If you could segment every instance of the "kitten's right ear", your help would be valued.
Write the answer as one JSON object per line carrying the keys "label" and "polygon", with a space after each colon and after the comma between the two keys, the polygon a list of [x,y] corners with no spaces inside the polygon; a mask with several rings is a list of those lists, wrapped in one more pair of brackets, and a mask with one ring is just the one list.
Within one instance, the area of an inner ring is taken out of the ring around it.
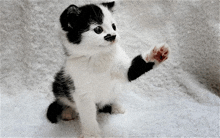
{"label": "kitten's right ear", "polygon": [[116,1],[111,1],[113,2],[105,2],[101,4],[106,7],[110,10],[112,10],[113,6],[114,8],[115,2]]}
{"label": "kitten's right ear", "polygon": [[74,28],[76,24],[77,19],[81,12],[81,11],[78,7],[74,5],[70,5],[70,6],[66,8],[63,12],[60,17],[60,20],[61,26],[64,31],[68,31]]}

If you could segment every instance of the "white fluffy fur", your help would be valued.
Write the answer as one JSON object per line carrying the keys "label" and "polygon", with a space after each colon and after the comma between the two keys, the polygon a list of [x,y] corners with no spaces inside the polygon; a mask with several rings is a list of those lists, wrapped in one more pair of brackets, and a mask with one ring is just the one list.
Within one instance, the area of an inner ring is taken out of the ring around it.
{"label": "white fluffy fur", "polygon": [[[123,113],[126,111],[118,104],[117,99],[119,92],[114,90],[117,84],[125,82],[128,82],[127,76],[127,72],[130,65],[131,65],[131,61],[126,54],[118,44],[119,36],[117,32],[113,30],[112,25],[115,21],[112,17],[111,12],[106,8],[100,5],[104,15],[104,20],[102,25],[101,25],[104,31],[100,34],[96,34],[93,30],[97,25],[93,23],[90,27],[89,31],[82,34],[82,41],[78,44],[73,44],[68,41],[64,32],[61,33],[61,37],[64,45],[70,55],[66,60],[65,65],[65,72],[73,78],[75,87],[75,90],[72,94],[75,104],[70,103],[65,99],[60,99],[65,103],[73,108],[79,112],[80,119],[82,127],[83,136],[92,136],[99,137],[101,132],[97,121],[96,120],[96,103],[100,108],[107,104],[112,103],[112,113]],[[116,35],[116,40],[113,42],[106,41],[102,38],[108,34]],[[145,56],[151,52],[148,52],[141,56]]]}
{"label": "white fluffy fur", "polygon": [[[65,65],[65,72],[73,78],[75,87],[75,90],[72,94],[76,105],[73,104],[64,99],[61,100],[79,112],[80,119],[82,126],[82,132],[84,136],[100,136],[100,130],[98,124],[96,120],[96,104],[98,104],[100,108],[109,103],[114,103],[112,106],[113,113],[124,113],[124,111],[119,104],[118,106],[117,100],[118,92],[115,92],[114,89],[115,84],[121,82],[127,82],[127,78],[126,74],[129,67],[131,61],[122,49],[117,43],[119,36],[117,32],[113,30],[112,25],[115,21],[112,17],[112,15],[108,9],[100,5],[101,10],[102,9],[104,16],[103,24],[101,25],[104,31],[100,34],[96,34],[93,30],[97,25],[93,23],[90,27],[89,31],[82,34],[82,40],[79,45],[75,45],[69,42],[65,36],[64,32],[61,33],[61,37],[64,45],[70,55],[66,60]],[[106,41],[103,39],[106,34],[116,35],[116,40],[113,42]]]}

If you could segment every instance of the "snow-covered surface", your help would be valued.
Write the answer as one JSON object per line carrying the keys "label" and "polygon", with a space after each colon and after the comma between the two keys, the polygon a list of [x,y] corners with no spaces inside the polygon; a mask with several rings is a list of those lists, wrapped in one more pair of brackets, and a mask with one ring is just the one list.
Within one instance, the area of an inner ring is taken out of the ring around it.
{"label": "snow-covered surface", "polygon": [[[177,137],[181,136],[196,137],[218,137],[220,133],[219,126],[219,97],[215,95],[220,95],[220,55],[219,38],[220,34],[219,7],[219,0],[181,0],[177,1],[173,0],[161,1],[163,0],[122,1],[118,0],[116,4],[114,15],[117,21],[117,26],[121,35],[121,45],[131,58],[142,52],[159,43],[166,42],[170,45],[172,51],[169,59],[156,69],[149,72],[142,76],[137,80],[121,88],[124,92],[121,101],[126,109],[126,113],[118,115],[98,114],[98,120],[104,136],[114,137],[118,136],[129,137],[137,136],[152,137]],[[55,73],[59,70],[63,63],[64,55],[57,31],[59,27],[59,16],[64,9],[71,4],[82,5],[85,1],[64,0],[66,1],[50,0],[46,1],[42,0],[0,0],[0,29],[1,39],[0,43],[1,61],[0,91],[1,101],[0,124],[1,137],[75,137],[80,135],[80,125],[78,120],[67,122],[61,122],[55,125],[48,122],[45,115],[48,106],[53,100],[53,95],[51,91],[51,84]]]}

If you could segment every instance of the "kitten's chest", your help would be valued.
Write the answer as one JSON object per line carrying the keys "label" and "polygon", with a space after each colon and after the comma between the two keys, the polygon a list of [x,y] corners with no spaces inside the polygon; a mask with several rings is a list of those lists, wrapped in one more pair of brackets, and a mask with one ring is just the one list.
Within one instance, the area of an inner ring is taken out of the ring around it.
{"label": "kitten's chest", "polygon": [[88,64],[86,65],[89,70],[93,73],[101,73],[105,72],[106,73],[110,73],[110,71],[114,63],[114,58],[115,58],[113,54],[101,54],[97,56],[95,56],[90,58]]}
{"label": "kitten's chest", "polygon": [[100,55],[100,56],[91,57],[85,58],[86,57],[76,59],[68,60],[67,59],[65,70],[66,68],[66,72],[73,78],[74,82],[78,83],[80,85],[94,84],[95,85],[103,86],[109,83],[112,79],[111,72],[112,72],[112,68],[114,64],[114,56],[110,55],[108,56],[104,56]]}
{"label": "kitten's chest", "polygon": [[96,93],[93,95],[100,95],[99,92],[104,92],[108,93],[114,84],[111,76],[110,69],[108,69],[104,71],[105,67],[101,68],[88,68],[88,66],[80,66],[76,67],[72,67],[68,69],[68,73],[73,79],[76,90],[80,90],[87,91],[92,93]]}

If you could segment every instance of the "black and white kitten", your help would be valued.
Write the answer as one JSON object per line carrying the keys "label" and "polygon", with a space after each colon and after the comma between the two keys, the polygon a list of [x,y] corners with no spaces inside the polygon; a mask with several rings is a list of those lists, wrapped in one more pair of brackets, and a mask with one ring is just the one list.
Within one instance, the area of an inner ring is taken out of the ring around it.
{"label": "black and white kitten", "polygon": [[100,137],[100,129],[96,119],[97,111],[100,111],[112,113],[124,113],[125,111],[119,104],[117,99],[118,93],[115,89],[116,84],[133,81],[146,72],[154,68],[168,58],[169,50],[168,46],[165,44],[153,48],[147,52],[141,54],[130,60],[118,43],[119,37],[117,30],[116,23],[112,16],[112,9],[115,3],[110,1],[109,3],[93,4],[86,5],[79,7],[71,5],[64,10],[60,17],[60,21],[62,29],[61,36],[66,53],[65,65],[61,69],[56,75],[53,84],[53,92],[56,98],[54,102],[50,104],[47,113],[47,118],[53,123],[57,123],[59,119],[63,119],[72,120],[72,111],[78,112],[82,128],[82,135],[85,137],[89,136]]}

